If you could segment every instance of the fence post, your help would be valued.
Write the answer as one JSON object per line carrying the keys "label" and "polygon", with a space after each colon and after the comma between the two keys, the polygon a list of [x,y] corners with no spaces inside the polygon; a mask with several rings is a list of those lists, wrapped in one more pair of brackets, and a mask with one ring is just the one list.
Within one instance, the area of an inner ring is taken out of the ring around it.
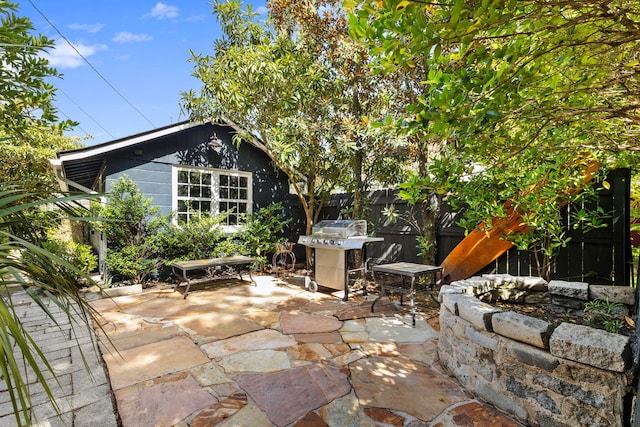
{"label": "fence post", "polygon": [[631,286],[632,257],[630,237],[630,224],[631,220],[630,215],[630,169],[621,169],[612,170],[609,177],[613,194],[613,239],[614,249],[613,253],[614,259],[614,274],[613,281],[614,285],[623,286]]}

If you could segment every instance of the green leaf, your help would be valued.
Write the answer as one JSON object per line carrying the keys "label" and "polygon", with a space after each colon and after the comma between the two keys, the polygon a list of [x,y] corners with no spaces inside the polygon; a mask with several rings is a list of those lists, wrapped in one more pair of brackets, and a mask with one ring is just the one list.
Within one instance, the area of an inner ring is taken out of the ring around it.
{"label": "green leaf", "polygon": [[464,0],[455,0],[455,2],[454,6],[451,11],[451,16],[448,25],[449,28],[456,28],[457,25],[460,19],[461,14],[464,3]]}

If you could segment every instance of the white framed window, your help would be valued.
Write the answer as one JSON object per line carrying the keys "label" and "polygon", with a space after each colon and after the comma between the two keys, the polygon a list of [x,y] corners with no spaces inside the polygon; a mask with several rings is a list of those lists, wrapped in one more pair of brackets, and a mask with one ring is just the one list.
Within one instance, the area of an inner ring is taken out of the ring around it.
{"label": "white framed window", "polygon": [[173,210],[176,214],[177,223],[188,223],[191,217],[200,212],[218,214],[228,212],[226,225],[234,229],[238,225],[240,215],[252,212],[252,173],[248,172],[174,165],[172,172],[173,190]]}

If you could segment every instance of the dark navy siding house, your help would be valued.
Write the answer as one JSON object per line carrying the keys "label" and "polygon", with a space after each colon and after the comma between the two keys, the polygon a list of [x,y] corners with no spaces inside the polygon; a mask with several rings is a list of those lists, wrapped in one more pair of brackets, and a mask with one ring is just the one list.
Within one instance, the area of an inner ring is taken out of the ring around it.
{"label": "dark navy siding house", "polygon": [[[232,140],[235,129],[231,126],[206,123],[195,123],[187,121],[97,145],[58,153],[58,158],[50,161],[63,190],[104,193],[109,191],[119,178],[126,175],[134,181],[145,197],[150,198],[163,214],[175,212],[180,221],[189,220],[190,208],[217,213],[232,209],[240,213],[250,213],[276,202],[284,202],[287,207],[290,200],[288,178],[272,164],[268,155],[250,142],[243,142],[237,147]],[[237,216],[231,215],[228,219],[228,226],[233,227],[237,220]],[[96,248],[101,247],[95,235],[90,239]]]}

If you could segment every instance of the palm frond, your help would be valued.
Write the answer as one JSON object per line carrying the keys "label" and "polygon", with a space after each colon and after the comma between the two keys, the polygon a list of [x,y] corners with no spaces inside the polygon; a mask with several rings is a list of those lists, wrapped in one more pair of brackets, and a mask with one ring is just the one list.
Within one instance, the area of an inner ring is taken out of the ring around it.
{"label": "palm frond", "polygon": [[[39,246],[38,242],[25,226],[26,219],[50,220],[47,216],[38,216],[42,211],[53,212],[52,216],[80,219],[88,217],[80,202],[92,196],[85,194],[71,194],[52,197],[23,191],[19,185],[0,183],[0,373],[9,393],[18,427],[33,424],[33,413],[29,390],[30,376],[40,384],[51,402],[54,409],[59,412],[50,386],[51,378],[57,383],[55,372],[44,354],[22,324],[12,300],[11,290],[17,287],[23,289],[29,297],[56,326],[61,326],[46,304],[55,304],[68,319],[72,327],[72,334],[80,348],[75,328],[90,328],[92,320],[96,318],[97,313],[79,294],[75,280],[68,272],[87,277],[69,262]],[[16,234],[15,230],[25,231],[23,235]]]}

